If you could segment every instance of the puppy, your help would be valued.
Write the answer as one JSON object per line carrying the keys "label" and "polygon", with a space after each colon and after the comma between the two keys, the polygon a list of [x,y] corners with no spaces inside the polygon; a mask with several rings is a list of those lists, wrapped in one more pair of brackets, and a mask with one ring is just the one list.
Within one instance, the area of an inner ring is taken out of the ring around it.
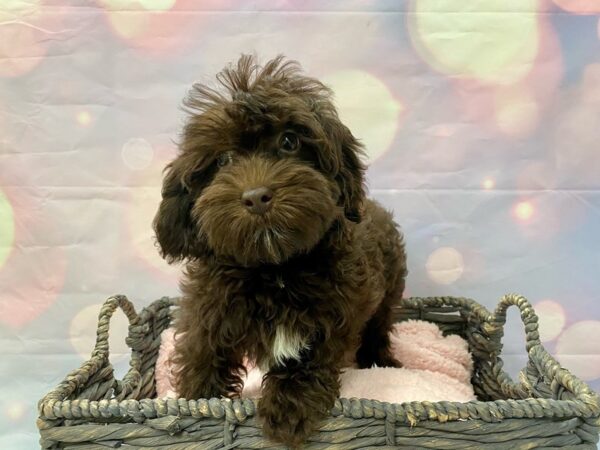
{"label": "puppy", "polygon": [[184,103],[190,116],[183,130],[178,157],[166,167],[161,203],[153,224],[162,255],[169,261],[187,261],[182,287],[183,297],[176,325],[178,336],[173,362],[180,368],[175,375],[179,394],[188,399],[240,396],[245,357],[256,362],[265,372],[258,412],[266,437],[296,448],[307,439],[333,406],[340,389],[339,370],[357,362],[358,367],[399,366],[390,353],[388,335],[391,325],[391,306],[402,297],[406,272],[404,241],[390,214],[365,196],[361,145],[341,122],[332,101],[332,92],[316,79],[303,75],[297,63],[278,57],[260,67],[251,56],[244,57],[218,74],[219,89],[195,84]]}

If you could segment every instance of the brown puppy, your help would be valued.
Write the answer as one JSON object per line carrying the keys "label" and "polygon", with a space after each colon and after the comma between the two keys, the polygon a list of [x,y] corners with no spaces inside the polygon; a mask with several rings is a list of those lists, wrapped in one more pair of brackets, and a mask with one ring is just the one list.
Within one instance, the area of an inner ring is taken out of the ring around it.
{"label": "brown puppy", "polygon": [[402,296],[407,262],[402,238],[390,214],[365,197],[361,146],[339,119],[328,88],[315,79],[302,75],[297,64],[278,57],[260,68],[251,57],[243,56],[236,65],[217,74],[222,90],[195,84],[185,102],[190,116],[183,133],[179,156],[167,166],[160,207],[153,225],[164,257],[171,261],[187,260],[187,271],[182,285],[183,299],[176,324],[178,336],[174,361],[180,368],[175,377],[180,394],[186,398],[238,396],[242,387],[243,357],[256,361],[266,371],[259,411],[266,436],[292,446],[299,446],[326,416],[339,392],[339,370],[356,361],[360,367],[399,365],[390,354],[388,336],[391,325],[390,306]]}

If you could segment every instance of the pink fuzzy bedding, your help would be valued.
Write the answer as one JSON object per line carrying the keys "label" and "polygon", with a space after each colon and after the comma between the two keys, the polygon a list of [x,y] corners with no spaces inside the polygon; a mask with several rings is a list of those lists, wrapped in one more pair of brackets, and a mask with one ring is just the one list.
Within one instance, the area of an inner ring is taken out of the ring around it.
{"label": "pink fuzzy bedding", "polygon": [[[367,398],[396,403],[411,401],[452,401],[465,402],[475,399],[471,382],[472,362],[466,341],[457,336],[444,336],[436,325],[426,322],[413,320],[396,324],[391,334],[392,348],[398,360],[403,364],[403,368],[346,369],[342,375],[341,397],[352,398]],[[171,378],[172,368],[168,361],[173,349],[174,342],[173,329],[168,329],[163,332],[156,369],[157,398],[177,397]],[[248,364],[249,371],[245,383],[242,396],[255,398],[260,396],[262,374],[259,369]]]}

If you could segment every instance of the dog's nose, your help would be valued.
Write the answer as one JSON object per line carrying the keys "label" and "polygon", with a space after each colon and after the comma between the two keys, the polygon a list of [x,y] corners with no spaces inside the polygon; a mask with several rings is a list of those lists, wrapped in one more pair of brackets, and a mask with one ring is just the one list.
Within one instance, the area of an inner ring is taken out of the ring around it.
{"label": "dog's nose", "polygon": [[261,187],[249,190],[248,190],[243,193],[241,199],[242,204],[250,213],[257,214],[264,214],[270,207],[273,196],[273,192],[267,187]]}

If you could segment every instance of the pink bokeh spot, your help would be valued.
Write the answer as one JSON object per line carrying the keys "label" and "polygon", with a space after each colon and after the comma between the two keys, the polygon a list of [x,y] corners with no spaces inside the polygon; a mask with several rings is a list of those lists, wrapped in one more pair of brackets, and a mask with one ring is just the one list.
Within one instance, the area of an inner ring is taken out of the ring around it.
{"label": "pink bokeh spot", "polygon": [[46,48],[42,44],[41,31],[26,23],[14,22],[0,25],[0,76],[9,77],[15,77],[20,76],[30,71],[40,63],[46,53]]}
{"label": "pink bokeh spot", "polygon": [[593,14],[600,13],[600,2],[597,0],[554,0],[554,3],[562,9],[568,12],[576,14]]}
{"label": "pink bokeh spot", "polygon": [[0,285],[5,286],[0,302],[0,322],[16,329],[20,328],[35,319],[47,310],[55,301],[62,289],[65,278],[67,264],[65,255],[61,248],[37,248],[20,248],[14,252],[5,266],[0,272]]}
{"label": "pink bokeh spot", "polygon": [[64,247],[47,244],[41,237],[45,235],[44,228],[47,224],[40,212],[43,211],[39,193],[19,187],[5,187],[4,191],[14,210],[15,236],[14,248],[0,271],[0,284],[3,288],[0,298],[0,322],[16,329],[23,327],[46,311],[54,302],[63,288],[66,274],[67,260]]}
{"label": "pink bokeh spot", "polygon": [[21,1],[17,0],[7,1],[3,0],[0,4],[0,77],[18,77],[27,74],[39,65],[44,59],[53,41],[66,39],[72,30],[64,26],[65,13],[68,9],[66,5],[56,5],[50,8],[43,5],[41,0],[33,0]]}

